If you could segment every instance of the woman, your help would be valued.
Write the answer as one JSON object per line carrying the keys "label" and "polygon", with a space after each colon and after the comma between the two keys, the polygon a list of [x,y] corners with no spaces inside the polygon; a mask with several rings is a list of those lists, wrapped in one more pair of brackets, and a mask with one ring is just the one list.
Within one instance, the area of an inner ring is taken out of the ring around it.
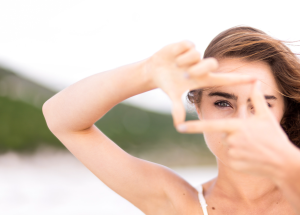
{"label": "woman", "polygon": [[[299,177],[300,163],[300,153],[298,148],[300,141],[300,105],[300,64],[296,57],[280,42],[255,29],[248,27],[236,27],[221,33],[209,45],[202,60],[192,43],[185,41],[169,45],[165,47],[146,60],[92,76],[78,82],[62,91],[47,101],[42,108],[49,128],[74,155],[102,181],[113,190],[136,206],[146,214],[188,214],[271,214],[300,214],[300,190]],[[173,102],[173,113],[174,124],[180,132],[194,133],[203,132],[208,146],[217,159],[219,173],[217,178],[211,180],[196,189],[169,169],[165,167],[133,157],[122,150],[99,130],[93,124],[118,103],[132,96],[158,87],[165,91]],[[192,90],[187,97],[195,104],[200,121],[184,122],[185,117],[184,108],[179,97],[188,89]]]}

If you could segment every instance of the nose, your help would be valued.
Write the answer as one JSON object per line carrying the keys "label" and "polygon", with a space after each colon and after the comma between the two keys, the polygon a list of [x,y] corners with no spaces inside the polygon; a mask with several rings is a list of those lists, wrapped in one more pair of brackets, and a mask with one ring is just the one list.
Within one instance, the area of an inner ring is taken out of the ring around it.
{"label": "nose", "polygon": [[238,109],[236,113],[236,118],[243,119],[245,119],[249,117],[252,113],[251,112],[251,108],[250,110],[246,104],[245,105],[241,105]]}

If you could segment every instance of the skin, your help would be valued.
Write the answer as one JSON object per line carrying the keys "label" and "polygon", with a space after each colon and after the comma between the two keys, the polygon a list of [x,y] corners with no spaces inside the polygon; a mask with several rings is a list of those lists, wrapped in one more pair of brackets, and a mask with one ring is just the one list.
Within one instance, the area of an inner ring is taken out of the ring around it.
{"label": "skin", "polygon": [[[279,90],[269,65],[263,62],[246,62],[239,59],[222,59],[217,72],[222,73],[250,74],[258,80],[255,84],[217,87],[205,90],[202,95],[201,103],[197,105],[197,110],[200,121],[188,122],[178,127],[188,133],[203,132],[208,146],[217,159],[219,173],[217,178],[204,184],[205,195],[208,205],[209,214],[230,214],[230,210],[236,214],[295,214],[299,213],[299,183],[295,175],[286,165],[290,163],[294,167],[299,169],[299,151],[289,140],[279,125],[281,119],[284,113],[284,99]],[[285,180],[288,175],[295,179],[294,183],[290,183],[288,189]],[[298,196],[294,190],[293,199],[289,193],[294,188],[298,189]]]}
{"label": "skin", "polygon": [[[184,109],[180,99],[183,92],[187,90],[213,86],[230,85],[240,83],[251,83],[256,79],[243,74],[214,73],[219,66],[215,59],[200,60],[200,56],[192,43],[185,41],[168,45],[149,58],[140,62],[91,76],[74,84],[60,92],[46,102],[42,108],[49,128],[64,145],[89,169],[110,188],[136,206],[146,214],[172,214],[177,215],[203,214],[198,198],[198,193],[192,186],[169,169],[163,166],[133,157],[122,150],[99,130],[93,124],[114,106],[120,102],[134,95],[148,91],[156,88],[160,88],[169,95],[173,103],[173,111],[174,125],[183,128],[187,132],[201,132],[201,125],[196,122],[188,122],[191,124],[183,124],[185,115]],[[230,195],[239,198],[238,192],[230,192]],[[283,208],[279,208],[278,214],[283,214]],[[204,191],[208,193],[209,184],[207,184]]]}

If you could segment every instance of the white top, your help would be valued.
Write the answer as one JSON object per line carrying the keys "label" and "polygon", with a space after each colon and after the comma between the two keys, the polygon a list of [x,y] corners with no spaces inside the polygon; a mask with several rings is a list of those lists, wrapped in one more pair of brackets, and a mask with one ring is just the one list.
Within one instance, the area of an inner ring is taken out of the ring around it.
{"label": "white top", "polygon": [[200,203],[201,206],[203,211],[204,215],[208,215],[207,209],[207,205],[205,199],[203,195],[203,189],[202,185],[200,185],[197,187],[196,188],[198,192],[198,195]]}

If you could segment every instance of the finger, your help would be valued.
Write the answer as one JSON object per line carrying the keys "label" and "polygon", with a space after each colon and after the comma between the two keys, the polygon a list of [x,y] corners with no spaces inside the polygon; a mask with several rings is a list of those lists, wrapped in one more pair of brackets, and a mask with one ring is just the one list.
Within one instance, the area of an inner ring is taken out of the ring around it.
{"label": "finger", "polygon": [[173,99],[172,102],[173,103],[172,106],[172,110],[173,122],[175,127],[181,123],[183,123],[185,121],[186,113],[184,105],[180,98],[178,99]]}
{"label": "finger", "polygon": [[262,116],[262,115],[266,115],[270,113],[269,107],[268,107],[265,99],[263,94],[262,93],[260,89],[260,81],[256,81],[253,85],[253,89],[251,95],[251,101],[254,107],[255,111],[255,115]]}
{"label": "finger", "polygon": [[182,54],[186,52],[195,46],[191,41],[186,40],[184,41],[183,41],[173,44],[172,49],[172,51],[175,57]]}
{"label": "finger", "polygon": [[202,121],[198,120],[194,120],[185,122],[177,126],[176,128],[179,132],[186,133],[194,133],[213,132],[217,132],[215,131],[221,132],[232,133],[236,131],[240,126],[240,122],[234,119],[229,119],[231,120],[206,120]]}
{"label": "finger", "polygon": [[209,72],[215,71],[218,67],[218,63],[216,59],[214,58],[207,58],[205,59],[204,59],[200,62],[197,64],[193,66],[187,71],[190,77],[198,77],[203,75]]}
{"label": "finger", "polygon": [[209,77],[209,81],[206,82],[208,87],[213,85],[216,86],[221,86],[232,85],[237,84],[248,83],[252,82],[256,80],[256,78],[251,76],[245,75],[222,73],[223,74],[217,73],[210,73],[208,77]]}
{"label": "finger", "polygon": [[201,58],[200,53],[194,48],[186,52],[181,55],[180,54],[176,60],[176,62],[177,66],[182,67],[187,67],[191,65],[193,65],[199,62],[200,62]]}

